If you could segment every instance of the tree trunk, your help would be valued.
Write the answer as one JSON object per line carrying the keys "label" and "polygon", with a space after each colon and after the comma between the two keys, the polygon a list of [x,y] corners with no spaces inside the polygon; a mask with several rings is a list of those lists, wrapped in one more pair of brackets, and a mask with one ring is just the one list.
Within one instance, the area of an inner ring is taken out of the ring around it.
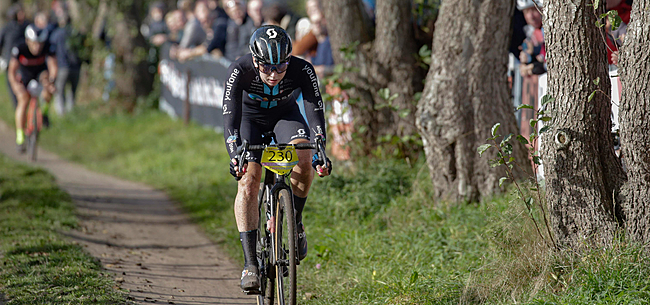
{"label": "tree trunk", "polygon": [[[422,74],[414,56],[417,52],[411,21],[411,4],[400,0],[385,0],[377,3],[376,18],[376,39],[372,40],[372,30],[363,11],[363,6],[360,0],[333,0],[323,2],[335,61],[357,71],[346,74],[355,86],[349,93],[359,101],[351,104],[355,119],[355,126],[365,126],[361,139],[364,140],[363,153],[369,153],[380,144],[378,140],[381,136],[398,137],[415,134],[417,130],[413,124],[415,111],[414,94],[422,90],[421,78]],[[338,50],[355,42],[360,43],[355,53],[357,58],[347,61]],[[388,88],[391,95],[397,93],[398,97],[390,102],[382,99],[378,93],[382,88]],[[402,148],[407,153],[417,153],[412,147]],[[400,112],[406,117],[400,117]]]}
{"label": "tree trunk", "polygon": [[[562,0],[545,1],[545,14],[544,23],[547,52],[549,95],[556,99],[546,106],[551,118],[548,132],[542,134],[543,163],[545,168],[547,197],[554,234],[560,246],[578,249],[587,244],[602,246],[610,244],[617,229],[613,198],[617,195],[615,176],[624,177],[621,167],[614,154],[610,120],[611,110],[609,97],[610,87],[605,45],[601,30],[595,26],[596,16],[604,13],[605,3],[601,1],[601,6],[594,12],[592,0],[581,0],[576,3]],[[589,97],[597,89],[608,94],[596,93],[589,102]]]}
{"label": "tree trunk", "polygon": [[475,200],[478,196],[477,189],[473,187],[471,180],[475,150],[475,141],[472,105],[469,93],[469,63],[474,51],[472,40],[474,33],[471,32],[478,8],[473,0],[461,0],[457,1],[442,1],[434,35],[431,64],[426,80],[426,85],[418,107],[417,123],[420,129],[431,177],[438,198],[456,200]]}
{"label": "tree trunk", "polygon": [[[476,149],[490,137],[491,127],[498,122],[503,127],[498,131],[505,135],[517,132],[513,108],[507,88],[506,60],[510,38],[510,22],[513,10],[513,1],[502,0],[478,1],[442,1],[434,35],[431,64],[422,98],[418,106],[417,123],[424,141],[424,147],[431,176],[437,196],[443,199],[461,201],[476,201],[498,190],[498,178],[505,175],[503,168],[489,169],[488,159],[496,157],[496,151],[488,152],[489,158],[479,159]],[[526,164],[525,149],[517,141],[511,141],[514,148],[513,157],[521,164]],[[522,173],[514,172],[519,179]]]}
{"label": "tree trunk", "polygon": [[626,230],[630,239],[647,245],[650,241],[650,158],[647,153],[650,149],[650,136],[648,132],[650,125],[648,118],[650,111],[650,93],[647,88],[650,83],[650,57],[648,57],[648,51],[650,47],[650,11],[650,0],[638,0],[633,2],[633,9],[630,23],[621,56],[621,78],[623,89],[620,107],[620,128],[622,147],[622,151],[627,168],[628,180],[624,187],[625,200],[623,206],[625,218]]}
{"label": "tree trunk", "polygon": [[112,48],[116,56],[115,78],[117,91],[120,99],[127,103],[126,108],[130,110],[135,106],[136,99],[147,95],[152,91],[153,75],[148,72],[148,63],[146,59],[147,51],[147,44],[145,39],[140,33],[139,29],[145,13],[143,2],[134,0],[127,3],[112,3],[112,10],[119,13],[113,14],[111,22],[115,30],[115,34],[112,38]]}
{"label": "tree trunk", "polygon": [[[491,127],[500,122],[499,133],[506,136],[510,133],[514,135],[519,134],[513,108],[513,104],[507,84],[507,69],[511,30],[511,21],[514,10],[514,2],[506,0],[486,0],[481,3],[478,20],[471,32],[476,33],[474,44],[475,53],[470,61],[470,89],[474,111],[474,131],[477,141],[474,148],[486,143],[485,139],[491,138]],[[492,149],[487,151],[481,156],[475,153],[475,174],[472,178],[482,198],[488,196],[499,190],[499,178],[507,175],[503,167],[490,168],[488,160],[497,158],[497,150]],[[512,157],[521,165],[511,168],[516,180],[526,177],[521,167],[529,168],[526,147],[513,137],[511,143],[513,147]]]}

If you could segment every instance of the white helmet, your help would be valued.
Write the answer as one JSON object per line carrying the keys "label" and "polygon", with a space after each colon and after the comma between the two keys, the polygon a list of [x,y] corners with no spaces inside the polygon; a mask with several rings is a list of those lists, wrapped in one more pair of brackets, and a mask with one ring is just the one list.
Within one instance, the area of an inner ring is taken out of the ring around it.
{"label": "white helmet", "polygon": [[516,0],[517,9],[522,10],[526,9],[527,8],[533,7],[536,5],[541,8],[543,4],[543,0]]}
{"label": "white helmet", "polygon": [[47,30],[41,29],[40,29],[32,24],[31,24],[26,27],[25,34],[25,39],[31,41],[42,43],[46,41],[48,37],[48,33]]}

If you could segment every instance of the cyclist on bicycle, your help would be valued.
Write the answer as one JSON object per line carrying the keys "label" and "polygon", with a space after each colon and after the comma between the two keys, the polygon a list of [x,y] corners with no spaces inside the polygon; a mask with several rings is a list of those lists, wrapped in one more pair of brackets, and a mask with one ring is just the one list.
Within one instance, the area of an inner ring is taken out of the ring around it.
{"label": "cyclist on bicycle", "polygon": [[[224,136],[228,152],[231,158],[230,172],[238,181],[238,191],[234,206],[235,215],[245,258],[244,269],[242,273],[241,286],[244,291],[259,291],[260,284],[256,254],[256,243],[258,231],[258,211],[257,200],[262,171],[260,161],[262,152],[249,152],[244,160],[238,160],[237,148],[245,138],[251,144],[262,144],[262,134],[273,130],[279,143],[306,143],[318,136],[325,138],[326,133],[323,104],[315,71],[312,65],[303,59],[291,56],[292,46],[290,38],[282,27],[268,25],[258,28],[252,35],[249,46],[252,54],[244,55],[230,65],[223,98]],[[331,161],[327,160],[325,165],[312,158],[311,150],[298,150],[299,163],[295,167],[290,178],[292,187],[298,235],[299,258],[303,260],[307,253],[307,242],[302,221],[302,213],[313,178],[313,167],[321,177],[329,175],[332,169]],[[309,126],[301,113],[294,94],[294,89],[301,89]]]}
{"label": "cyclist on bicycle", "polygon": [[50,101],[55,90],[54,81],[57,71],[57,64],[55,56],[48,42],[48,35],[47,31],[38,28],[32,24],[27,26],[25,33],[25,41],[12,48],[12,57],[9,64],[8,71],[9,82],[17,98],[18,104],[16,109],[15,118],[17,134],[16,139],[19,153],[24,153],[26,150],[24,131],[28,104],[31,98],[27,86],[31,80],[35,80],[39,81],[45,90],[42,90],[41,97],[46,103],[41,109],[43,116],[43,122],[45,126],[49,126],[49,120],[47,115]]}

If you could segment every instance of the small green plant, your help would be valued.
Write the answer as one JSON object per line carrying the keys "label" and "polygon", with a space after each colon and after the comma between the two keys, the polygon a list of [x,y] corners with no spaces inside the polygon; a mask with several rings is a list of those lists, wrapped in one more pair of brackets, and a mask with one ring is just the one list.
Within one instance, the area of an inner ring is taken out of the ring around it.
{"label": "small green plant", "polygon": [[[550,246],[557,248],[557,245],[550,230],[550,227],[545,207],[546,203],[545,197],[542,194],[542,186],[537,178],[538,172],[538,168],[541,164],[541,160],[536,142],[541,134],[549,129],[548,125],[543,126],[538,132],[532,132],[528,138],[520,134],[516,136],[517,141],[526,146],[528,155],[534,164],[532,168],[532,176],[528,179],[530,182],[530,186],[524,188],[522,184],[516,180],[512,170],[516,165],[524,172],[529,172],[520,166],[512,155],[513,151],[513,146],[509,142],[515,136],[511,132],[499,142],[498,139],[502,136],[497,132],[501,124],[497,122],[491,129],[492,137],[486,140],[491,141],[495,144],[482,144],[477,150],[480,156],[489,149],[493,147],[497,150],[496,158],[489,161],[491,167],[505,166],[506,172],[506,176],[499,178],[499,186],[502,186],[505,181],[511,180],[515,186],[516,192],[518,199],[522,201],[528,212],[529,217],[533,222],[540,237]],[[541,108],[537,110],[535,117],[530,119],[529,123],[532,128],[536,128],[537,124],[550,122],[552,118],[546,113],[545,106],[555,100],[555,99],[548,95],[542,96]],[[544,235],[536,218],[535,219],[536,208],[539,208],[539,212],[542,216],[548,239]],[[534,109],[532,105],[522,104],[515,110],[528,109]]]}

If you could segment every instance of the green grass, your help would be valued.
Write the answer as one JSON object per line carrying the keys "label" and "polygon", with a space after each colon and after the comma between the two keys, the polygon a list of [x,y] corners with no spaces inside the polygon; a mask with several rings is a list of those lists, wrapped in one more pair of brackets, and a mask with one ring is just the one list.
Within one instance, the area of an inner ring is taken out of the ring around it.
{"label": "green grass", "polygon": [[[311,253],[299,268],[299,285],[301,304],[506,304],[518,303],[541,304],[646,304],[650,297],[650,265],[640,250],[632,246],[623,246],[607,251],[596,249],[582,256],[552,253],[543,245],[521,204],[510,193],[478,204],[453,205],[434,201],[426,167],[420,162],[411,167],[402,162],[386,160],[360,160],[355,167],[337,166],[332,177],[316,179],[304,215]],[[135,115],[115,113],[104,115],[106,107],[100,104],[90,104],[64,119],[55,119],[53,128],[45,133],[43,143],[45,147],[95,170],[133,180],[142,181],[164,190],[179,202],[212,239],[218,242],[237,260],[242,257],[232,207],[237,185],[228,172],[228,159],[221,135],[193,124],[186,126],[152,110]]]}
{"label": "green grass", "polygon": [[8,300],[7,304],[126,304],[126,295],[122,292],[114,289],[113,279],[102,273],[100,263],[85,252],[82,247],[67,240],[62,234],[78,225],[74,213],[74,207],[69,196],[57,187],[53,177],[42,170],[12,163],[4,156],[0,154],[0,267],[0,289]]}

